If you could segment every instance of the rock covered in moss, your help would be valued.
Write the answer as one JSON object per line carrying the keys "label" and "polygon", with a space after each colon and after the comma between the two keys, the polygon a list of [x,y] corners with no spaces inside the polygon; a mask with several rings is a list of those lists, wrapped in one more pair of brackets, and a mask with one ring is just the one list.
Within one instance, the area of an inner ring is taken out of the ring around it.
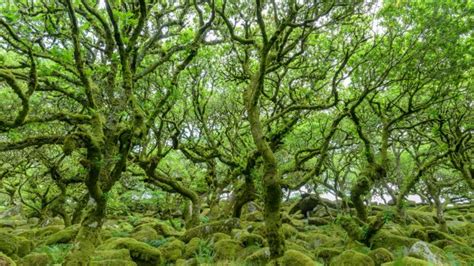
{"label": "rock covered in moss", "polygon": [[145,262],[155,264],[159,264],[163,263],[163,258],[162,254],[160,250],[149,245],[132,238],[111,238],[97,248],[97,249],[101,250],[118,249],[128,249],[133,260],[137,262]]}
{"label": "rock covered in moss", "polygon": [[47,253],[31,253],[22,258],[20,265],[23,266],[46,266],[51,264],[51,260]]}
{"label": "rock covered in moss", "polygon": [[240,242],[242,246],[247,247],[252,246],[256,246],[263,247],[265,244],[265,239],[261,236],[257,234],[249,233],[245,232],[234,238]]}
{"label": "rock covered in moss", "polygon": [[400,265],[407,266],[431,266],[431,264],[429,262],[415,258],[406,256],[400,259],[382,264],[382,266],[396,266]]}
{"label": "rock covered in moss", "polygon": [[110,250],[96,250],[92,256],[91,259],[93,261],[110,260],[112,259],[127,260],[131,261],[132,259],[130,255],[130,253],[128,249],[112,249]]}
{"label": "rock covered in moss", "polygon": [[[52,225],[48,226],[40,228],[34,230],[34,237],[38,239],[44,239],[53,234],[59,232],[64,229],[64,226],[62,225]],[[31,239],[27,236],[24,236],[29,239]]]}
{"label": "rock covered in moss", "polygon": [[244,220],[249,221],[258,222],[262,222],[264,219],[263,214],[259,211],[255,211],[244,215],[243,218]]}
{"label": "rock covered in moss", "polygon": [[18,247],[17,251],[17,255],[20,257],[23,257],[28,254],[33,250],[35,246],[34,242],[30,240],[23,237],[18,237],[18,236],[16,237],[17,243],[17,247]]}
{"label": "rock covered in moss", "polygon": [[0,265],[11,266],[16,266],[17,264],[16,265],[15,261],[5,254],[1,252],[0,253]]}
{"label": "rock covered in moss", "polygon": [[45,239],[44,244],[47,245],[51,245],[61,243],[68,243],[72,241],[76,236],[79,230],[79,226],[71,226],[59,231],[54,233],[50,235]]}
{"label": "rock covered in moss", "polygon": [[186,244],[184,252],[184,258],[189,258],[194,257],[197,252],[198,252],[203,240],[197,237],[196,237],[192,239]]}
{"label": "rock covered in moss", "polygon": [[142,226],[140,227],[130,235],[130,237],[135,239],[139,241],[146,242],[153,240],[155,240],[159,238],[159,236],[155,229],[150,226],[146,225],[148,226]]}
{"label": "rock covered in moss", "polygon": [[89,266],[138,266],[136,265],[138,264],[133,261],[124,260],[114,259],[109,259],[111,260],[92,261],[89,264]]}
{"label": "rock covered in moss", "polygon": [[372,248],[385,248],[392,252],[401,249],[407,249],[419,240],[417,239],[396,235],[387,231],[387,230],[382,229],[373,236],[370,241]]}
{"label": "rock covered in moss", "polygon": [[303,240],[308,243],[311,248],[314,249],[323,246],[335,246],[331,243],[337,242],[335,241],[340,240],[336,237],[330,237],[324,234],[318,232],[310,231],[311,232],[306,232],[298,234],[298,238]]}
{"label": "rock covered in moss", "polygon": [[298,235],[299,231],[291,225],[286,223],[283,223],[281,229],[281,231],[286,239],[293,238],[291,237],[296,237]]}
{"label": "rock covered in moss", "polygon": [[429,212],[425,212],[413,210],[408,210],[407,213],[408,216],[413,220],[424,226],[435,226],[436,224],[435,220],[435,216],[433,213]]}
{"label": "rock covered in moss", "polygon": [[231,236],[227,234],[218,232],[216,233],[215,233],[211,236],[210,241],[211,239],[211,242],[215,243],[221,240],[230,239],[231,239]]}
{"label": "rock covered in moss", "polygon": [[166,262],[174,262],[178,259],[182,257],[184,252],[185,246],[184,242],[180,241],[182,240],[175,239],[174,240],[167,242],[161,246],[159,248]]}
{"label": "rock covered in moss", "polygon": [[240,254],[240,253],[243,249],[243,248],[238,241],[229,239],[224,239],[214,243],[214,249],[215,259],[220,260],[235,260]]}
{"label": "rock covered in moss", "polygon": [[218,232],[229,234],[234,228],[240,228],[240,223],[239,219],[235,218],[230,218],[232,219],[227,219],[197,226],[186,231],[181,238],[181,240],[187,243],[194,237],[205,238],[208,236]]}
{"label": "rock covered in moss", "polygon": [[317,265],[315,261],[310,257],[299,251],[291,249],[288,249],[281,258],[278,259],[278,265],[293,266],[313,266]]}
{"label": "rock covered in moss", "polygon": [[351,250],[347,250],[335,257],[330,261],[330,266],[375,266],[375,264],[371,257],[368,256],[364,254]]}
{"label": "rock covered in moss", "polygon": [[18,245],[17,240],[15,236],[5,232],[0,232],[0,252],[1,252],[9,256],[10,256],[16,253],[18,249]]}
{"label": "rock covered in moss", "polygon": [[431,246],[427,243],[422,241],[419,241],[414,244],[413,244],[409,250],[408,254],[409,256],[428,261],[436,265],[440,265],[444,263],[445,263],[445,259],[443,255],[444,254],[440,254],[440,251],[436,252],[435,247]]}
{"label": "rock covered in moss", "polygon": [[315,251],[315,255],[316,257],[321,259],[322,260],[327,264],[331,261],[331,259],[337,256],[342,253],[342,250],[335,248],[317,248]]}
{"label": "rock covered in moss", "polygon": [[248,265],[264,265],[268,262],[270,261],[270,251],[268,247],[257,250],[245,258],[244,262]]}
{"label": "rock covered in moss", "polygon": [[386,249],[384,248],[378,248],[374,250],[371,250],[367,255],[372,258],[376,266],[380,265],[384,263],[389,262],[394,260],[394,257],[392,253]]}

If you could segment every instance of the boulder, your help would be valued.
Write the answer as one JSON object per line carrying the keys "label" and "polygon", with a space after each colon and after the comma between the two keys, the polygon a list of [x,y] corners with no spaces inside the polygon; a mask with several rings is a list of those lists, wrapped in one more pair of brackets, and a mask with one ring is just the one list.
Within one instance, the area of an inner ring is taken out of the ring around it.
{"label": "boulder", "polygon": [[215,259],[218,260],[235,260],[240,254],[240,253],[243,249],[243,248],[238,241],[234,240],[226,239],[224,239],[214,243],[214,251]]}
{"label": "boulder", "polygon": [[347,250],[335,257],[331,260],[329,265],[332,266],[375,266],[375,264],[371,257],[368,256],[364,254],[351,250]]}
{"label": "boulder", "polygon": [[384,263],[389,262],[394,260],[394,257],[392,253],[386,249],[384,248],[378,248],[374,250],[371,250],[367,255],[372,258],[376,266],[378,266]]}

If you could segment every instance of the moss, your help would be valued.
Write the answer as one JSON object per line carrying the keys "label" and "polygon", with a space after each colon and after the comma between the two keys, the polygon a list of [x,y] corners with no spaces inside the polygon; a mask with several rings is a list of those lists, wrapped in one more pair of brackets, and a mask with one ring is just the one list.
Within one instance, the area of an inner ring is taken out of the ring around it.
{"label": "moss", "polygon": [[249,213],[243,216],[243,219],[247,221],[260,222],[262,222],[264,219],[263,214],[259,211],[256,211]]}
{"label": "moss", "polygon": [[0,252],[4,253],[9,256],[10,256],[16,253],[18,249],[18,243],[16,237],[8,233],[2,232],[0,232]]}
{"label": "moss", "polygon": [[146,262],[156,264],[161,264],[163,261],[163,257],[161,251],[145,243],[139,241],[132,238],[113,238],[108,240],[103,244],[98,247],[99,250],[116,249],[128,249],[133,260],[137,262]]}
{"label": "moss", "polygon": [[298,230],[291,225],[286,223],[283,223],[282,226],[281,231],[286,239],[293,238],[291,237],[296,237],[298,234],[299,233]]}
{"label": "moss", "polygon": [[389,262],[394,260],[394,257],[392,253],[386,249],[384,248],[378,248],[374,250],[371,250],[367,255],[372,258],[376,266],[380,265],[384,263]]}
{"label": "moss", "polygon": [[278,265],[293,266],[313,266],[317,264],[308,256],[300,252],[300,251],[290,249],[286,251],[282,257],[278,259]]}
{"label": "moss", "polygon": [[146,225],[148,226],[142,226],[140,227],[130,235],[130,237],[143,242],[148,242],[152,240],[155,240],[159,238],[159,236],[155,229],[150,226]]}
{"label": "moss", "polygon": [[35,231],[35,237],[39,239],[42,239],[47,237],[64,229],[64,226],[60,225],[53,225],[41,228],[40,228]]}
{"label": "moss", "polygon": [[138,226],[135,230],[136,231],[137,231],[144,227],[150,227],[154,229],[158,235],[165,237],[180,237],[181,233],[176,231],[173,227],[166,223],[159,221],[154,221],[154,222],[142,224]]}
{"label": "moss", "polygon": [[428,230],[427,232],[428,238],[430,242],[438,240],[449,240],[460,245],[465,245],[464,241],[462,239],[455,236],[452,236],[446,233],[436,230]]}
{"label": "moss", "polygon": [[192,239],[186,244],[184,252],[184,258],[190,258],[194,256],[197,252],[198,251],[202,241],[204,241],[197,237],[196,237]]}
{"label": "moss", "polygon": [[411,210],[407,210],[407,212],[406,212],[409,217],[416,221],[420,224],[424,226],[435,226],[436,224],[435,220],[435,216],[434,214],[430,212],[426,212]]}
{"label": "moss", "polygon": [[374,266],[375,264],[371,257],[368,256],[364,254],[351,250],[347,250],[345,251],[339,255],[333,258],[330,263],[331,266]]}
{"label": "moss", "polygon": [[290,249],[295,250],[312,257],[312,254],[314,254],[303,246],[299,244],[292,241],[287,240],[286,242],[285,240],[285,245],[287,249]]}
{"label": "moss", "polygon": [[224,239],[219,241],[214,244],[215,259],[220,260],[232,260],[236,259],[239,255],[243,248],[238,241],[228,239]]}
{"label": "moss", "polygon": [[254,246],[258,246],[262,247],[265,245],[265,241],[263,237],[257,234],[247,233],[243,233],[236,239],[245,247]]}
{"label": "moss", "polygon": [[14,260],[5,254],[1,252],[0,253],[0,265],[11,266],[15,266],[17,265]]}
{"label": "moss", "polygon": [[399,236],[382,229],[373,236],[370,241],[372,249],[381,248],[385,248],[392,252],[401,249],[407,249],[419,240],[402,236]]}
{"label": "moss", "polygon": [[89,264],[89,266],[137,266],[137,263],[136,263],[132,261],[115,259],[109,259],[111,260],[92,261]]}
{"label": "moss", "polygon": [[184,252],[185,246],[184,242],[180,240],[176,239],[171,241],[164,244],[159,248],[166,262],[174,262],[178,259],[182,257]]}
{"label": "moss", "polygon": [[270,261],[270,251],[268,247],[267,248],[263,248],[258,250],[254,252],[250,255],[246,257],[244,261],[246,265],[264,265]]}
{"label": "moss", "polygon": [[364,235],[364,232],[356,221],[356,220],[351,217],[347,216],[343,216],[338,218],[338,222],[343,229],[347,232],[347,234],[351,239],[359,241],[359,240],[363,239]]}
{"label": "moss", "polygon": [[187,243],[194,237],[205,238],[208,236],[218,232],[229,234],[234,228],[240,228],[240,223],[239,219],[233,218],[231,219],[223,220],[210,223],[201,225],[190,229],[186,231],[184,235],[181,238],[181,240]]}
{"label": "moss", "polygon": [[409,237],[414,238],[416,238],[423,241],[428,241],[428,235],[424,229],[423,227],[416,226],[412,226],[411,228],[410,226]]}
{"label": "moss", "polygon": [[408,253],[409,256],[425,260],[430,262],[436,265],[444,264],[446,262],[446,258],[444,254],[444,251],[434,246],[422,241],[418,241],[411,247]]}
{"label": "moss", "polygon": [[231,236],[227,234],[218,232],[219,233],[214,233],[211,238],[211,242],[215,243],[221,240],[231,239]]}
{"label": "moss", "polygon": [[68,243],[72,241],[76,236],[78,232],[79,228],[78,226],[71,226],[67,228],[65,228],[65,229],[52,234],[48,236],[44,242],[45,245],[51,245],[61,243]]}
{"label": "moss", "polygon": [[332,258],[337,256],[342,253],[342,250],[335,248],[317,248],[315,251],[315,253],[316,257],[321,259],[322,260],[327,264],[329,263]]}
{"label": "moss", "polygon": [[330,223],[330,220],[324,218],[318,217],[309,217],[308,220],[308,224],[317,226],[326,225]]}
{"label": "moss", "polygon": [[130,253],[128,249],[113,249],[111,250],[96,250],[92,256],[91,259],[93,261],[110,260],[112,259],[127,260],[131,261],[132,259],[130,255]]}
{"label": "moss", "polygon": [[23,257],[28,254],[33,250],[35,246],[33,241],[30,240],[23,237],[16,237],[18,250],[17,248],[17,254],[19,257]]}
{"label": "moss", "polygon": [[22,259],[20,265],[23,266],[46,266],[51,264],[52,263],[50,257],[45,253],[30,253]]}
{"label": "moss", "polygon": [[335,239],[328,236],[324,234],[317,232],[305,232],[307,233],[302,233],[298,234],[298,238],[308,243],[309,247],[312,249],[317,248],[321,246],[334,246],[333,244]]}
{"label": "moss", "polygon": [[400,259],[398,259],[398,260],[382,264],[382,266],[396,266],[400,265],[407,266],[431,266],[431,264],[429,262],[415,258],[411,257],[404,257]]}

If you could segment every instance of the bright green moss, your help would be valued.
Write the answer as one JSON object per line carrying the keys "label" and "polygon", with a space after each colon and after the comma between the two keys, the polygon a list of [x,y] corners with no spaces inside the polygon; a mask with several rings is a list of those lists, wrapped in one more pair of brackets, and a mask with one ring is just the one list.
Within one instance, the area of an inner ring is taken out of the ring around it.
{"label": "bright green moss", "polygon": [[330,266],[375,266],[375,264],[371,257],[368,256],[364,254],[351,250],[347,250],[345,251],[339,255],[333,258],[330,263]]}

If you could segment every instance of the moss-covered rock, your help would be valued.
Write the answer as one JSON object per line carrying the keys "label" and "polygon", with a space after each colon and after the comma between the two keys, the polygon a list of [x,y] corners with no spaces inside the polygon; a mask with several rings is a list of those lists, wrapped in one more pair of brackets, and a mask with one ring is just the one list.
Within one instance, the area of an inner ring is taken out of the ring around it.
{"label": "moss-covered rock", "polygon": [[51,264],[52,263],[50,257],[45,253],[31,253],[22,258],[21,262],[18,264],[21,266],[46,266]]}
{"label": "moss-covered rock", "polygon": [[458,237],[436,230],[427,230],[427,232],[428,238],[430,242],[438,240],[442,240],[444,239],[449,240],[456,243],[460,245],[466,245],[462,239]]}
{"label": "moss-covered rock", "polygon": [[189,258],[194,257],[194,255],[198,252],[201,245],[202,240],[200,238],[196,237],[192,239],[186,244],[184,252],[184,258]]}
{"label": "moss-covered rock", "polygon": [[345,251],[339,255],[333,258],[330,263],[331,266],[374,266],[375,264],[371,257],[368,256],[364,254],[351,250],[347,250]]}
{"label": "moss-covered rock", "polygon": [[71,226],[52,234],[47,237],[44,242],[45,245],[51,245],[61,243],[68,243],[72,241],[76,236],[79,230],[79,226]]}
{"label": "moss-covered rock", "polygon": [[218,232],[229,234],[235,228],[240,228],[240,223],[239,219],[231,218],[232,219],[223,220],[210,223],[201,225],[187,230],[184,234],[180,239],[186,243],[190,241],[193,237],[205,238],[208,236]]}
{"label": "moss-covered rock", "polygon": [[0,253],[0,265],[11,266],[15,266],[17,265],[14,260],[5,254],[1,252]]}
{"label": "moss-covered rock", "polygon": [[64,226],[62,225],[52,225],[48,226],[35,230],[35,237],[39,239],[43,239],[47,237],[64,229]]}
{"label": "moss-covered rock", "polygon": [[372,258],[376,266],[378,266],[384,263],[389,262],[394,260],[394,257],[392,253],[386,249],[384,248],[378,248],[374,250],[371,250],[367,255]]}
{"label": "moss-covered rock", "polygon": [[302,245],[293,241],[287,240],[285,242],[286,249],[288,250],[290,249],[295,250],[307,255],[308,256],[312,257],[313,255],[313,253],[307,249]]}
{"label": "moss-covered rock", "polygon": [[238,241],[234,240],[226,239],[224,239],[214,243],[215,260],[235,260],[239,255],[239,254],[243,249],[243,248]]}
{"label": "moss-covered rock", "polygon": [[323,246],[327,247],[331,247],[335,246],[335,242],[338,242],[339,238],[335,237],[330,237],[326,235],[319,232],[311,231],[309,232],[305,232],[298,234],[298,238],[308,243],[309,247],[313,249]]}
{"label": "moss-covered rock", "polygon": [[0,252],[1,252],[9,256],[10,256],[16,253],[18,249],[18,245],[17,238],[13,235],[8,233],[2,232],[0,232]]}
{"label": "moss-covered rock", "polygon": [[291,225],[287,223],[283,223],[281,229],[282,234],[283,234],[286,239],[294,238],[298,235],[299,231]]}
{"label": "moss-covered rock", "polygon": [[164,260],[162,254],[160,250],[149,245],[132,238],[111,238],[98,247],[97,249],[101,250],[118,249],[128,249],[133,260],[138,263],[145,262],[155,264],[161,264]]}
{"label": "moss-covered rock", "polygon": [[263,214],[259,211],[255,211],[244,215],[243,218],[244,220],[249,221],[258,222],[262,222],[264,219]]}
{"label": "moss-covered rock", "polygon": [[17,253],[16,253],[19,257],[23,257],[28,254],[33,250],[35,246],[34,242],[30,240],[23,237],[16,237],[17,243]]}
{"label": "moss-covered rock", "polygon": [[221,240],[231,239],[231,236],[227,234],[218,232],[212,235],[210,239],[212,243],[215,243]]}
{"label": "moss-covered rock", "polygon": [[392,252],[402,249],[407,249],[419,240],[417,239],[396,235],[387,231],[382,229],[373,236],[370,241],[372,249],[381,248],[385,248]]}
{"label": "moss-covered rock", "polygon": [[245,258],[244,262],[248,265],[264,265],[270,261],[270,252],[269,248],[261,248]]}
{"label": "moss-covered rock", "polygon": [[98,261],[115,259],[122,260],[127,260],[131,261],[132,259],[130,255],[130,253],[128,249],[113,249],[109,250],[96,250],[92,256],[91,259],[93,261]]}
{"label": "moss-covered rock", "polygon": [[124,260],[116,259],[108,259],[110,260],[92,261],[89,264],[89,266],[138,266],[136,265],[138,264],[133,261]]}
{"label": "moss-covered rock", "polygon": [[419,241],[414,244],[413,244],[409,250],[408,255],[412,257],[418,258],[432,263],[436,265],[441,265],[445,263],[446,261],[445,257],[442,250],[437,249],[431,245],[431,247],[428,243],[421,241]]}
{"label": "moss-covered rock", "polygon": [[424,226],[435,226],[436,224],[435,220],[436,218],[435,214],[434,214],[430,212],[425,212],[413,210],[407,210],[407,215],[413,220]]}
{"label": "moss-covered rock", "polygon": [[310,257],[296,250],[288,249],[281,258],[278,259],[278,265],[293,266],[314,266],[318,264]]}
{"label": "moss-covered rock", "polygon": [[414,238],[416,238],[423,241],[429,241],[428,236],[428,235],[424,229],[424,227],[418,226],[413,226],[409,227],[409,237]]}
{"label": "moss-covered rock", "polygon": [[400,265],[407,266],[429,266],[431,265],[429,262],[415,258],[411,257],[403,257],[403,258],[395,260],[396,261],[388,262],[381,265],[384,266],[396,266]]}
{"label": "moss-covered rock", "polygon": [[319,259],[323,261],[324,261],[325,264],[330,264],[328,263],[332,260],[331,259],[337,256],[342,253],[342,250],[341,249],[333,248],[317,248],[315,251],[315,256]]}
{"label": "moss-covered rock", "polygon": [[137,230],[131,233],[130,237],[143,242],[148,242],[152,240],[155,240],[159,238],[159,236],[155,229],[150,226],[146,225],[138,228],[137,229]]}
{"label": "moss-covered rock", "polygon": [[257,234],[249,233],[245,232],[234,238],[240,242],[242,246],[246,247],[253,246],[257,246],[262,247],[265,245],[265,241],[263,237]]}
{"label": "moss-covered rock", "polygon": [[150,227],[154,229],[158,235],[165,237],[179,237],[183,234],[181,232],[177,232],[172,226],[164,222],[160,221],[153,221],[155,222],[145,223],[140,225],[135,228],[135,231],[138,231],[145,227]]}
{"label": "moss-covered rock", "polygon": [[317,226],[326,225],[330,223],[330,220],[326,219],[327,218],[317,217],[309,217],[308,219],[308,223],[309,225],[313,225]]}
{"label": "moss-covered rock", "polygon": [[174,262],[178,259],[183,257],[184,250],[185,248],[185,244],[181,240],[175,239],[164,244],[159,248],[166,262]]}

